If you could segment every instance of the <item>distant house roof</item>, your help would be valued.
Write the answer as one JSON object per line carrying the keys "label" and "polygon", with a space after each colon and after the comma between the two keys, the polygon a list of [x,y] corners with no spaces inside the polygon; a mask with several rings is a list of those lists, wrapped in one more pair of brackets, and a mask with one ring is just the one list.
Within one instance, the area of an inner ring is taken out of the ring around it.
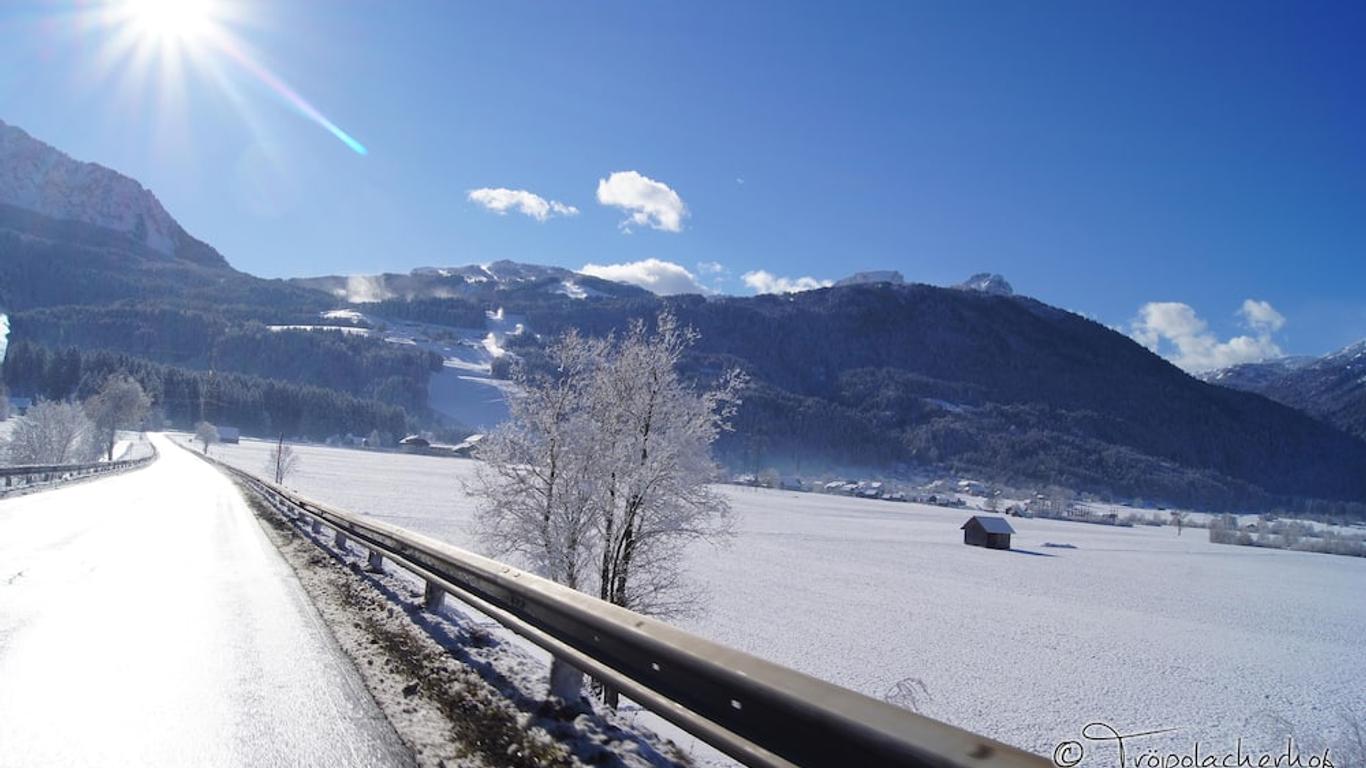
{"label": "distant house roof", "polygon": [[426,447],[430,446],[430,442],[418,435],[411,435],[400,440],[400,445],[419,447]]}
{"label": "distant house roof", "polygon": [[983,528],[987,533],[994,534],[1013,534],[1015,532],[1006,519],[1001,517],[977,515],[969,519],[960,529],[964,529],[975,522]]}
{"label": "distant house roof", "polygon": [[458,452],[464,451],[467,452],[474,448],[478,443],[484,439],[485,435],[481,434],[472,434],[463,441],[453,446],[452,450]]}

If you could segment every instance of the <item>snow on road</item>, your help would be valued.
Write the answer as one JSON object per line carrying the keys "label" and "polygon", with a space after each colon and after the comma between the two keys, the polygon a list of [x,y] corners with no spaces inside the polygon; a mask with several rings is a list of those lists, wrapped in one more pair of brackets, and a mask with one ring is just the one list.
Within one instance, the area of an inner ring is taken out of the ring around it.
{"label": "snow on road", "polygon": [[[698,545],[688,552],[688,572],[711,596],[704,612],[680,625],[699,634],[874,696],[883,696],[908,677],[923,681],[916,703],[922,713],[1043,754],[1093,720],[1106,720],[1123,729],[1178,728],[1167,746],[1188,748],[1195,735],[1209,743],[1277,743],[1292,729],[1297,741],[1343,743],[1347,718],[1366,719],[1366,559],[1210,544],[1203,529],[1124,528],[1045,520],[1013,520],[1016,552],[964,547],[959,527],[970,512],[927,506],[725,486],[722,490],[736,511],[738,532],[729,549]],[[307,496],[478,550],[471,524],[474,503],[461,486],[478,465],[474,461],[301,446],[302,468],[290,484]],[[269,449],[265,443],[221,447],[220,457],[259,473]]]}
{"label": "snow on road", "polygon": [[234,486],[216,470],[156,435],[160,459],[143,470],[0,502],[0,766],[136,765],[141,766],[389,766],[410,764],[412,760],[303,593],[293,573],[266,538]]}

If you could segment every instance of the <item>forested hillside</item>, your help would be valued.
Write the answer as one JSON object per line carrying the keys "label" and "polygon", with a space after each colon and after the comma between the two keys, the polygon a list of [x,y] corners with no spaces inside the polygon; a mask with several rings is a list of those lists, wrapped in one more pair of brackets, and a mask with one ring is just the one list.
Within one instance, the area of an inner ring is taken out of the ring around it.
{"label": "forested hillside", "polygon": [[[734,466],[812,466],[821,462],[892,465],[937,464],[1025,485],[1059,484],[1119,496],[1223,508],[1275,504],[1281,495],[1366,500],[1366,444],[1282,405],[1199,382],[1126,337],[1089,320],[1030,299],[916,285],[842,286],[786,296],[708,299],[689,297],[516,307],[542,335],[573,327],[604,334],[667,306],[702,334],[689,364],[695,376],[708,377],[728,366],[744,367],[757,382],[720,450]],[[535,341],[527,338],[514,349],[535,363]]]}
{"label": "forested hillside", "polygon": [[[310,324],[338,302],[328,295],[279,280],[266,280],[234,270],[216,250],[186,233],[151,194],[133,180],[95,164],[78,162],[14,128],[0,124],[0,159],[11,172],[0,186],[0,304],[9,312],[12,326],[5,376],[14,394],[59,398],[83,393],[92,371],[127,370],[142,379],[169,421],[179,427],[215,413],[249,431],[284,432],[319,438],[346,432],[364,434],[375,427],[395,435],[426,419],[427,383],[440,358],[373,339],[302,331],[273,331],[268,325]],[[32,167],[35,178],[13,170]]]}
{"label": "forested hillside", "polygon": [[16,338],[58,349],[70,346],[90,350],[108,350],[187,368],[237,372],[330,389],[399,406],[418,414],[426,407],[427,383],[432,373],[441,369],[440,355],[386,343],[379,339],[324,330],[274,330],[255,320],[237,319],[223,313],[172,308],[118,306],[110,307],[56,307],[17,313],[11,319]]}
{"label": "forested hillside", "polygon": [[407,418],[404,409],[318,387],[243,374],[192,370],[160,364],[108,351],[81,351],[74,348],[54,351],[23,341],[11,342],[2,374],[10,391],[55,400],[88,398],[114,373],[127,373],[137,380],[149,395],[159,417],[172,426],[188,427],[200,421],[233,426],[254,434],[279,434],[318,440],[348,432],[364,435],[375,429],[393,439],[405,433]]}

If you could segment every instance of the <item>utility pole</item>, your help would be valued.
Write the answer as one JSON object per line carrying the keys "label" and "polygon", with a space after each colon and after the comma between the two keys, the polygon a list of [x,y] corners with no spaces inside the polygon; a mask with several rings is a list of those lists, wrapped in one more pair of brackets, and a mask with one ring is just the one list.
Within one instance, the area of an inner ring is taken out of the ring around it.
{"label": "utility pole", "polygon": [[275,476],[275,483],[278,485],[282,483],[283,438],[283,433],[281,431],[277,445]]}

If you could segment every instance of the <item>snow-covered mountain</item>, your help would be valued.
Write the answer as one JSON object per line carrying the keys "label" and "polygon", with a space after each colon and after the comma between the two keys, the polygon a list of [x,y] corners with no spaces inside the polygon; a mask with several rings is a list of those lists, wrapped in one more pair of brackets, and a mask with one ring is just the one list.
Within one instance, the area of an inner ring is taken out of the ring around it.
{"label": "snow-covered mountain", "polygon": [[905,283],[904,276],[899,271],[891,270],[876,270],[855,273],[839,280],[835,284],[836,288],[853,285],[862,285],[882,283],[901,285]]}
{"label": "snow-covered mountain", "polygon": [[1002,275],[989,273],[977,273],[964,282],[952,287],[962,290],[976,291],[993,295],[1008,296],[1014,295],[1013,287]]}
{"label": "snow-covered mountain", "polygon": [[98,164],[79,161],[0,120],[0,206],[9,206],[60,222],[76,222],[120,233],[158,253],[212,266],[226,265],[221,256],[207,246],[188,235],[160,203],[153,193],[134,180]]}
{"label": "snow-covered mountain", "polygon": [[1314,415],[1366,440],[1366,339],[1322,357],[1290,357],[1255,363],[1243,364],[1203,374],[1200,378],[1210,383],[1259,394]]}
{"label": "snow-covered mountain", "polygon": [[420,267],[407,274],[388,273],[376,275],[326,276],[291,280],[296,285],[322,291],[347,302],[374,302],[394,299],[411,300],[435,298],[492,298],[514,292],[525,294],[558,294],[574,299],[598,297],[638,297],[651,295],[644,289],[575,272],[563,268],[502,260],[490,263],[447,267]]}

